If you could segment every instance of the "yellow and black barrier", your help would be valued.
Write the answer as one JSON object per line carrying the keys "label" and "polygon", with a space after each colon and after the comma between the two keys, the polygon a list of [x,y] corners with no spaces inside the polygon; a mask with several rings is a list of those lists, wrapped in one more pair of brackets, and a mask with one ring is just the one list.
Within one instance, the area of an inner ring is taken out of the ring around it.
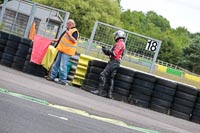
{"label": "yellow and black barrier", "polygon": [[74,77],[72,83],[74,85],[81,86],[83,82],[83,81],[85,78],[86,70],[87,72],[88,62],[91,60],[99,60],[99,59],[83,54],[81,54],[79,59],[78,62]]}

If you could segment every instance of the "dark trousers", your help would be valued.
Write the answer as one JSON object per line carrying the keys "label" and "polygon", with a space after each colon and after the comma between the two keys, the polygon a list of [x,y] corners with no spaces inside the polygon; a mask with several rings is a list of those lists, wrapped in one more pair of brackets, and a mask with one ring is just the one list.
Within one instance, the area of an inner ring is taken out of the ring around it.
{"label": "dark trousers", "polygon": [[101,94],[103,89],[105,89],[105,85],[107,81],[109,83],[109,87],[108,94],[111,95],[112,95],[114,83],[114,78],[117,72],[117,70],[120,66],[120,62],[114,59],[110,59],[110,60],[107,64],[104,70],[101,72],[99,80],[99,94]]}

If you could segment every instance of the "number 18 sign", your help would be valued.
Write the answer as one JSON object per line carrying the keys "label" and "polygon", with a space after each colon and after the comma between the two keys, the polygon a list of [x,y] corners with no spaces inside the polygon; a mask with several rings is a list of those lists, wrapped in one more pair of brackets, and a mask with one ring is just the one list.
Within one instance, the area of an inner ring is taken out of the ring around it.
{"label": "number 18 sign", "polygon": [[156,52],[158,44],[158,42],[152,40],[148,40],[145,50]]}

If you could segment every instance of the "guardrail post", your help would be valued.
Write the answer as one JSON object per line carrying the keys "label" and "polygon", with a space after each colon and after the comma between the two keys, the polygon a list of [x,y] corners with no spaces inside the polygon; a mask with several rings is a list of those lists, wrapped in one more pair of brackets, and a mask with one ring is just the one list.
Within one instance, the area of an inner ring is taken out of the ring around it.
{"label": "guardrail post", "polygon": [[30,14],[30,15],[26,28],[24,36],[26,38],[28,38],[29,32],[31,27],[34,20],[34,18],[37,8],[36,7],[36,3],[33,3],[32,8]]}
{"label": "guardrail post", "polygon": [[6,7],[8,0],[4,0],[4,1],[1,12],[0,17],[0,25],[3,21],[3,17],[5,13],[6,9]]}

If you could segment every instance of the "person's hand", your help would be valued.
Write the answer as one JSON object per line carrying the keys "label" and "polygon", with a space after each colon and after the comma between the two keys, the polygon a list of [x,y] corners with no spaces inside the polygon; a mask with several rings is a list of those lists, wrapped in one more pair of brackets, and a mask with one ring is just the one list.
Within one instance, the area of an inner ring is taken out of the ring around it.
{"label": "person's hand", "polygon": [[53,39],[50,41],[54,42],[58,42],[58,39]]}
{"label": "person's hand", "polygon": [[102,46],[102,51],[106,56],[107,54],[108,49],[104,46]]}
{"label": "person's hand", "polygon": [[69,30],[66,30],[66,34],[69,35],[70,35],[70,34]]}

